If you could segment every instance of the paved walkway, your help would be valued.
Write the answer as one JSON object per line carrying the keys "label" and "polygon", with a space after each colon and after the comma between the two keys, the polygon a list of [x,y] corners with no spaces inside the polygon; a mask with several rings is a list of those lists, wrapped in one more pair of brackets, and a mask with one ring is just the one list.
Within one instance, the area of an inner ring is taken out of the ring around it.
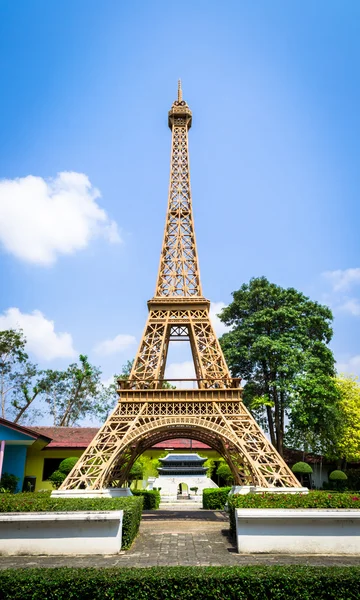
{"label": "paved walkway", "polygon": [[39,557],[31,556],[1,557],[0,568],[57,567],[65,566],[72,567],[138,567],[188,565],[218,565],[222,566],[239,565],[285,565],[342,566],[359,564],[359,556],[283,556],[266,554],[258,555],[238,555],[233,540],[229,538],[228,516],[224,512],[203,510],[196,508],[176,505],[164,507],[156,511],[144,511],[140,529],[140,533],[130,550],[117,555],[105,556],[49,557],[43,556]]}

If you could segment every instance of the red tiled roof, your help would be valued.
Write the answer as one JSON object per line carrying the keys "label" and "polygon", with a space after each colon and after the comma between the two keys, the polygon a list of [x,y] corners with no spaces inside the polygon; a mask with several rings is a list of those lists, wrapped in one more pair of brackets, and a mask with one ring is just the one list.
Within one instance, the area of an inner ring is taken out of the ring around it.
{"label": "red tiled roof", "polygon": [[41,434],[51,438],[51,442],[46,447],[46,449],[63,448],[74,448],[85,449],[89,444],[100,429],[96,427],[54,427],[41,426],[32,428],[36,431]]}
{"label": "red tiled roof", "polygon": [[[51,439],[50,443],[46,447],[47,449],[62,448],[86,448],[95,436],[99,429],[95,427],[54,427],[41,426],[32,428],[36,432]],[[180,438],[180,439],[165,440],[153,446],[156,449],[194,449],[210,449],[209,446],[201,442],[194,440]]]}
{"label": "red tiled roof", "polygon": [[159,449],[210,449],[210,446],[206,445],[206,444],[196,440],[186,439],[181,438],[177,439],[167,440],[157,443],[152,448]]}

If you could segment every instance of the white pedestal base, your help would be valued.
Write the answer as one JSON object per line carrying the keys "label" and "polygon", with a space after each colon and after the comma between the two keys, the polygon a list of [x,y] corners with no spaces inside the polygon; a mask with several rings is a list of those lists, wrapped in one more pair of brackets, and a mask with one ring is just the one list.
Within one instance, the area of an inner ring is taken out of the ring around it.
{"label": "white pedestal base", "polygon": [[50,497],[67,498],[108,498],[121,497],[132,496],[130,488],[124,488],[106,488],[98,490],[88,490],[84,489],[68,490],[53,490]]}
{"label": "white pedestal base", "polygon": [[116,554],[121,550],[123,510],[119,511],[86,511],[70,512],[8,513],[0,514],[0,555],[40,555]]}
{"label": "white pedestal base", "polygon": [[228,495],[238,494],[243,495],[251,493],[259,494],[262,493],[292,494],[298,493],[307,494],[309,490],[305,487],[267,487],[253,486],[250,485],[246,486],[233,486]]}
{"label": "white pedestal base", "polygon": [[239,554],[262,553],[285,554],[360,554],[360,511],[351,509],[235,509],[237,544]]}

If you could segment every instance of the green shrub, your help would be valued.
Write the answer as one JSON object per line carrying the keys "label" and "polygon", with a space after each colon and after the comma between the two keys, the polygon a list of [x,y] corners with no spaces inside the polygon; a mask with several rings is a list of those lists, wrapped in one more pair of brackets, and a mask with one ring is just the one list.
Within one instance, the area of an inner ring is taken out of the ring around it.
{"label": "green shrub", "polygon": [[216,471],[216,474],[224,480],[226,484],[233,484],[234,482],[234,477],[232,472],[229,466],[225,461],[221,461]]}
{"label": "green shrub", "polygon": [[347,476],[343,471],[339,470],[335,470],[330,473],[329,478],[330,481],[343,481],[347,480]]}
{"label": "green shrub", "polygon": [[16,492],[19,480],[19,478],[12,474],[10,474],[6,472],[4,472],[0,480],[0,488],[4,489],[6,492],[10,493],[14,494]]}
{"label": "green shrub", "polygon": [[1,494],[0,499],[0,513],[5,512],[27,512],[84,511],[98,511],[123,510],[122,548],[126,549],[130,547],[132,542],[136,536],[139,528],[141,518],[143,503],[143,499],[131,497],[111,498],[58,498],[50,497],[50,492],[35,492],[31,493],[22,493],[14,495],[8,494]]}
{"label": "green shrub", "polygon": [[64,459],[60,464],[58,470],[62,473],[66,475],[68,475],[78,461],[80,457],[71,457]]}
{"label": "green shrub", "polygon": [[221,488],[207,488],[203,490],[203,509],[219,510],[223,510],[227,501],[228,497],[231,487],[225,487]]}
{"label": "green shrub", "polygon": [[312,474],[313,470],[311,466],[305,462],[300,461],[300,462],[295,463],[292,468],[292,472],[296,474]]}
{"label": "green shrub", "polygon": [[143,510],[149,510],[158,509],[160,504],[160,492],[157,490],[132,490],[132,494],[135,496],[139,496],[143,497],[144,501]]}
{"label": "green shrub", "polygon": [[54,489],[58,489],[65,479],[67,475],[59,470],[56,470],[50,475],[48,479],[51,483]]}
{"label": "green shrub", "polygon": [[280,508],[284,509],[305,508],[315,508],[319,509],[324,508],[343,508],[360,509],[360,497],[351,493],[337,493],[333,494],[321,491],[316,491],[305,494],[273,494],[269,493],[241,495],[237,494],[228,497],[228,501],[230,521],[230,531],[234,534],[236,529],[235,522],[235,508]]}
{"label": "green shrub", "polygon": [[89,568],[47,568],[7,569],[0,571],[1,600],[67,600],[71,597],[83,600],[101,600],[105,598],[134,600],[210,600],[289,600],[357,600],[360,596],[360,567],[315,567],[290,565],[292,566],[200,567],[157,567],[136,569],[130,568],[107,568],[103,569]]}

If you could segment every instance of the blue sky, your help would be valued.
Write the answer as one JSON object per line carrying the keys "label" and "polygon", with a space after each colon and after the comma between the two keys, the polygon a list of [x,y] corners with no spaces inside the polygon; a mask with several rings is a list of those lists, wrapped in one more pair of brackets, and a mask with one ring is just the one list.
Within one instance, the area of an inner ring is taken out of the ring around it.
{"label": "blue sky", "polygon": [[[64,368],[80,351],[101,367],[106,380],[134,355],[147,315],[146,301],[154,292],[167,200],[170,146],[167,112],[176,96],[177,78],[182,77],[184,97],[194,113],[190,135],[191,177],[196,230],[204,294],[219,308],[231,300],[231,293],[252,277],[264,275],[279,285],[296,287],[314,299],[330,304],[335,314],[333,348],[341,369],[360,373],[359,147],[360,131],[359,34],[360,3],[353,1],[241,1],[183,0],[180,4],[161,1],[62,0],[61,4],[44,0],[2,0],[0,7],[0,67],[2,87],[0,98],[0,274],[1,280],[0,327],[23,326],[33,355],[42,367]],[[186,372],[188,357],[176,350],[169,358],[174,373]]]}

